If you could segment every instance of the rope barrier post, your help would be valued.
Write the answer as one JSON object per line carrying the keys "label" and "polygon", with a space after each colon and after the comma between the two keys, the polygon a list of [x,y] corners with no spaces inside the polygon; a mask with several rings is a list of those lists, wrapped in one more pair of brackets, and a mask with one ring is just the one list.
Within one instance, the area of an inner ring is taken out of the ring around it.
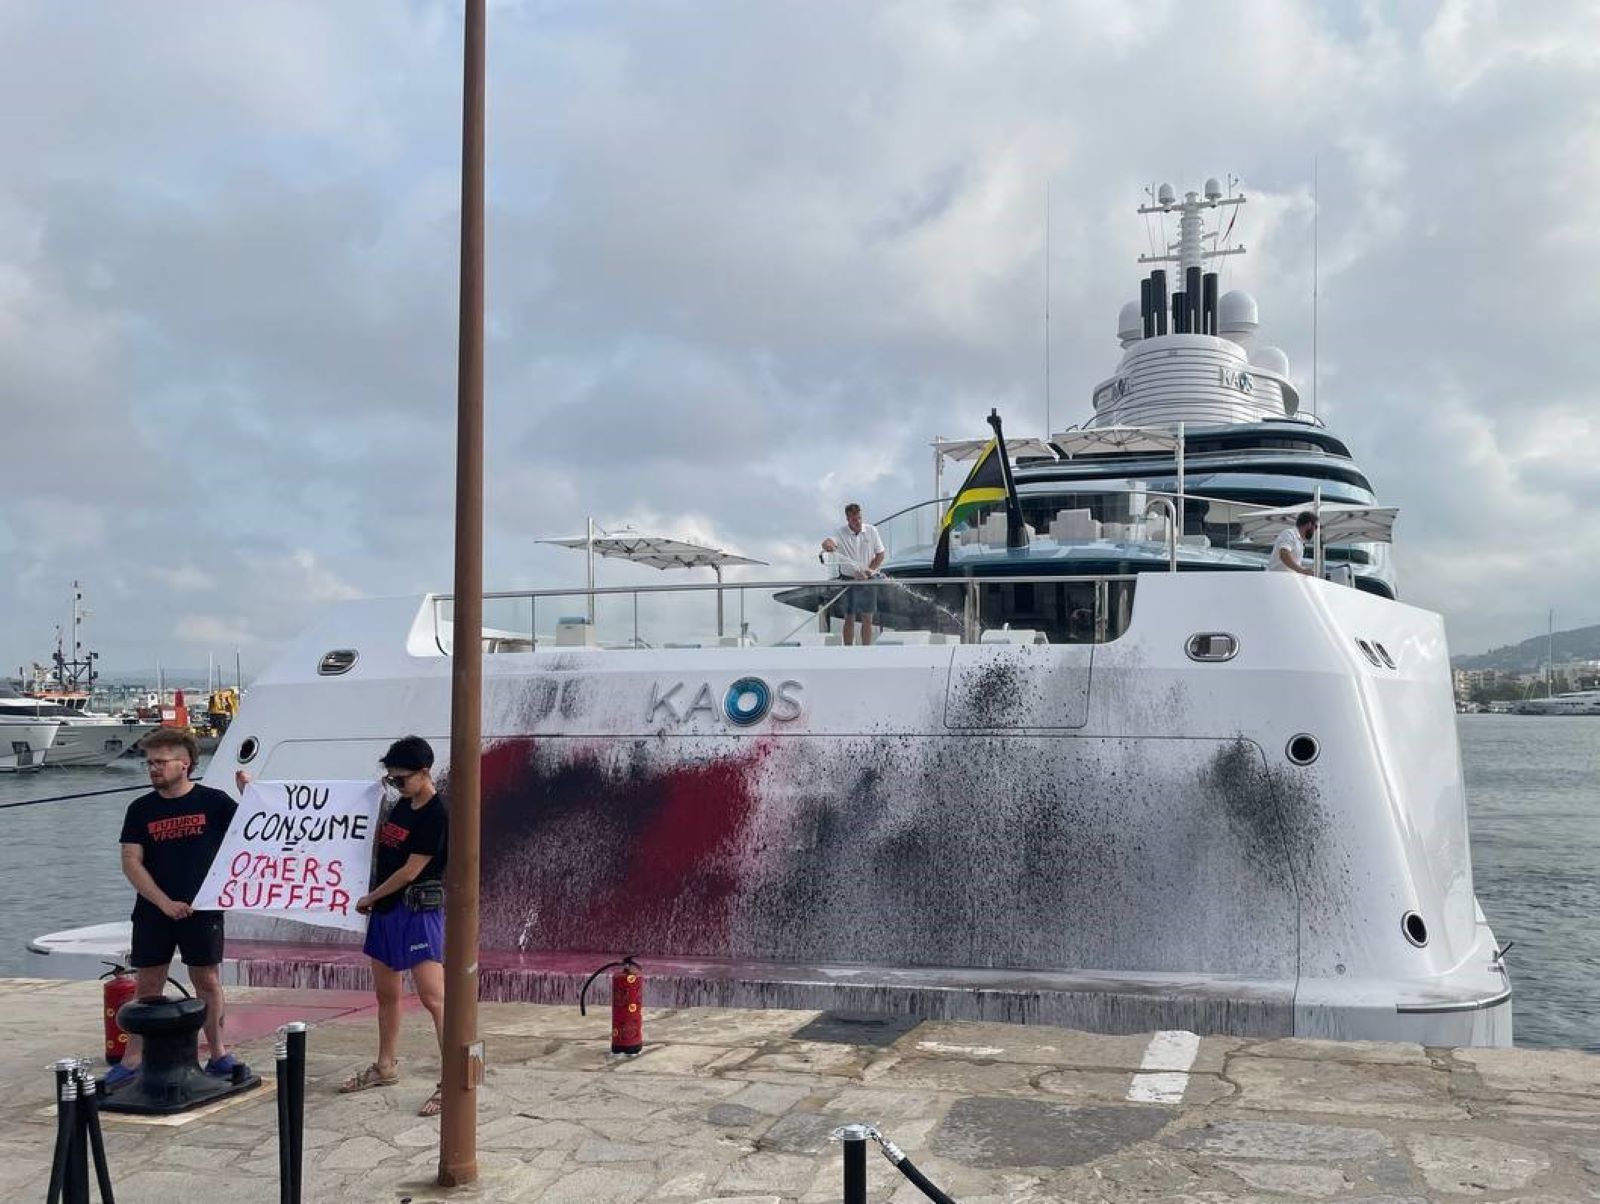
{"label": "rope barrier post", "polygon": [[69,1131],[63,1182],[63,1198],[66,1204],[89,1204],[88,1162],[85,1131],[80,1101],[82,1088],[77,1076],[78,1059],[64,1059],[56,1064],[58,1083],[64,1083],[65,1112]]}
{"label": "rope barrier post", "polygon": [[286,1033],[288,1084],[287,1108],[290,1127],[290,1179],[291,1189],[290,1204],[302,1204],[303,1162],[303,1140],[307,1025],[302,1022],[290,1022],[284,1026]]}
{"label": "rope barrier post", "polygon": [[833,1131],[832,1137],[843,1143],[843,1204],[867,1204],[867,1183],[866,1164],[867,1142],[871,1131],[868,1126],[860,1124],[849,1124]]}
{"label": "rope barrier post", "polygon": [[275,1047],[276,1063],[276,1101],[279,1179],[279,1204],[291,1204],[291,1145],[287,1087],[288,1079],[288,1047],[286,1030],[281,1027],[277,1030]]}
{"label": "rope barrier post", "polygon": [[72,1073],[75,1061],[69,1059],[55,1062],[51,1067],[56,1076],[57,1132],[47,1193],[47,1204],[60,1204],[65,1189],[71,1160],[71,1150],[76,1123],[77,1082]]}
{"label": "rope barrier post", "polygon": [[[99,1116],[98,1097],[98,1083],[87,1061],[79,1062],[77,1070],[79,1086],[79,1110],[82,1127],[86,1133],[89,1150],[92,1154],[94,1171],[102,1204],[115,1204],[114,1195]],[[85,1201],[87,1202],[87,1174],[85,1173]]]}

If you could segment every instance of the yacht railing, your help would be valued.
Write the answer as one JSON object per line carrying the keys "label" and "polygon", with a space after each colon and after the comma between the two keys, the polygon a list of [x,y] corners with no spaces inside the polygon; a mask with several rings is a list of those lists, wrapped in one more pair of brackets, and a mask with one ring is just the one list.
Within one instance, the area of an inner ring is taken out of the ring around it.
{"label": "yacht railing", "polygon": [[[1216,549],[1253,554],[1264,563],[1271,544],[1245,540],[1241,528],[1242,518],[1269,505],[1265,502],[1244,502],[1194,494],[1148,489],[1137,478],[1115,479],[1071,490],[1022,491],[1019,500],[1040,547],[1124,543]],[[874,521],[888,551],[888,564],[926,559],[931,555],[949,499],[929,499]],[[993,503],[979,508],[957,537],[971,544],[998,542],[998,530],[984,535],[984,524],[992,520],[998,529],[1005,503]],[[1353,543],[1337,545],[1329,559],[1368,564],[1387,563],[1380,545]],[[1074,512],[1088,512],[1075,522],[1060,522]],[[1159,521],[1151,512],[1162,511]]]}
{"label": "yacht railing", "polygon": [[[1130,624],[1137,574],[1031,575],[845,579],[692,583],[496,592],[484,594],[483,641],[485,653],[588,648],[633,649],[825,645],[842,642],[842,624],[847,608],[860,612],[868,599],[851,591],[872,591],[875,615],[875,645],[979,643],[1103,643],[1118,638]],[[449,655],[453,640],[453,596],[433,597],[432,632],[440,654]],[[736,630],[728,633],[724,616],[731,614]]]}

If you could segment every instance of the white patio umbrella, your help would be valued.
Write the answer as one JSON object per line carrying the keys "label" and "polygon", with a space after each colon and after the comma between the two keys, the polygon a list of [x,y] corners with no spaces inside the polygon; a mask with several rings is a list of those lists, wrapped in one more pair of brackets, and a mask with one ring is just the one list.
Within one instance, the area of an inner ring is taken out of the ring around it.
{"label": "white patio umbrella", "polygon": [[1185,488],[1185,432],[1183,423],[1179,423],[1176,430],[1128,426],[1089,427],[1053,434],[1052,443],[1060,453],[1070,459],[1082,456],[1145,452],[1173,452],[1176,465],[1176,493],[1182,498]]}
{"label": "white patio umbrella", "polygon": [[[941,498],[943,465],[946,458],[961,464],[975,459],[993,442],[993,438],[961,439],[948,440],[937,436],[931,444],[935,452],[935,498]],[[1006,451],[1010,459],[1046,457],[1052,459],[1058,458],[1055,449],[1046,441],[1033,437],[1006,438]]]}
{"label": "white patio umbrella", "polygon": [[[591,519],[586,537],[542,538],[538,543],[586,550],[588,555],[589,618],[592,625],[594,618],[594,555],[610,557],[661,569],[712,567],[720,587],[723,567],[734,565],[762,565],[767,563],[708,546],[669,537],[645,535],[629,530],[597,533]],[[717,594],[717,625],[719,638],[724,634],[723,595],[719,587]]]}
{"label": "white patio umbrella", "polygon": [[1240,516],[1241,533],[1247,542],[1270,544],[1285,527],[1292,524],[1300,513],[1311,509],[1317,516],[1323,543],[1371,542],[1384,543],[1392,542],[1392,528],[1398,513],[1398,508],[1344,503],[1312,503],[1248,512]]}

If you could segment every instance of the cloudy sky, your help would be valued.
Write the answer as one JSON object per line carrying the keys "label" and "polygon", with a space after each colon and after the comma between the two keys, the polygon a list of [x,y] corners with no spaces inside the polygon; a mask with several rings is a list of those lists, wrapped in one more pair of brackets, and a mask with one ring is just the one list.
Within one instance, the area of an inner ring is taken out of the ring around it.
{"label": "cloudy sky", "polygon": [[[1049,191],[1053,426],[1086,417],[1090,387],[1115,369],[1117,308],[1135,294],[1146,229],[1133,212],[1147,183],[1235,175],[1247,195],[1231,282],[1258,295],[1264,327],[1309,393],[1313,161],[1320,179],[1320,408],[1401,514],[1397,552],[1404,597],[1447,614],[1454,650],[1475,651],[1543,628],[1600,622],[1599,340],[1600,9],[1582,0],[1216,4],[1153,0],[614,3],[491,3],[489,108],[488,583],[502,589],[581,582],[583,558],[533,541],[581,530],[584,517],[708,539],[798,573],[847,496],[879,515],[931,494],[930,438],[979,434],[992,404],[1018,435],[1044,427],[1042,308]],[[0,384],[0,666],[44,656],[76,577],[90,597],[89,638],[109,667],[134,672],[243,656],[248,674],[331,600],[449,588],[455,385],[460,43],[459,6],[434,0],[0,3]]]}

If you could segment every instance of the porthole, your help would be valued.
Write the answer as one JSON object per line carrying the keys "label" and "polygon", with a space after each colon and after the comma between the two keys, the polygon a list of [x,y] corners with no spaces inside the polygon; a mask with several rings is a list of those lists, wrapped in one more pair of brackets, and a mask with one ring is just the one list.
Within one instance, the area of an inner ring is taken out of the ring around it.
{"label": "porthole", "polygon": [[1382,667],[1382,663],[1370,643],[1364,639],[1357,638],[1356,642],[1364,657],[1375,667]]}
{"label": "porthole", "polygon": [[236,754],[237,762],[242,765],[247,764],[254,760],[259,751],[259,740],[252,736],[244,739],[238,747]]}
{"label": "porthole", "polygon": [[1382,643],[1374,641],[1372,646],[1387,667],[1391,669],[1396,669],[1396,663]]}
{"label": "porthole", "polygon": [[1230,634],[1221,632],[1206,632],[1192,635],[1186,643],[1186,652],[1191,660],[1210,662],[1230,661],[1237,654],[1239,645],[1236,637]]}
{"label": "porthole", "polygon": [[1308,765],[1316,760],[1320,752],[1319,742],[1310,734],[1300,733],[1291,738],[1286,746],[1286,755],[1291,762],[1298,765]]}
{"label": "porthole", "polygon": [[1414,911],[1407,911],[1402,918],[1402,932],[1409,943],[1418,948],[1426,946],[1428,939],[1427,926],[1421,915]]}
{"label": "porthole", "polygon": [[351,649],[341,649],[327,652],[319,662],[318,673],[323,676],[333,676],[345,674],[354,666],[358,659],[358,651]]}

